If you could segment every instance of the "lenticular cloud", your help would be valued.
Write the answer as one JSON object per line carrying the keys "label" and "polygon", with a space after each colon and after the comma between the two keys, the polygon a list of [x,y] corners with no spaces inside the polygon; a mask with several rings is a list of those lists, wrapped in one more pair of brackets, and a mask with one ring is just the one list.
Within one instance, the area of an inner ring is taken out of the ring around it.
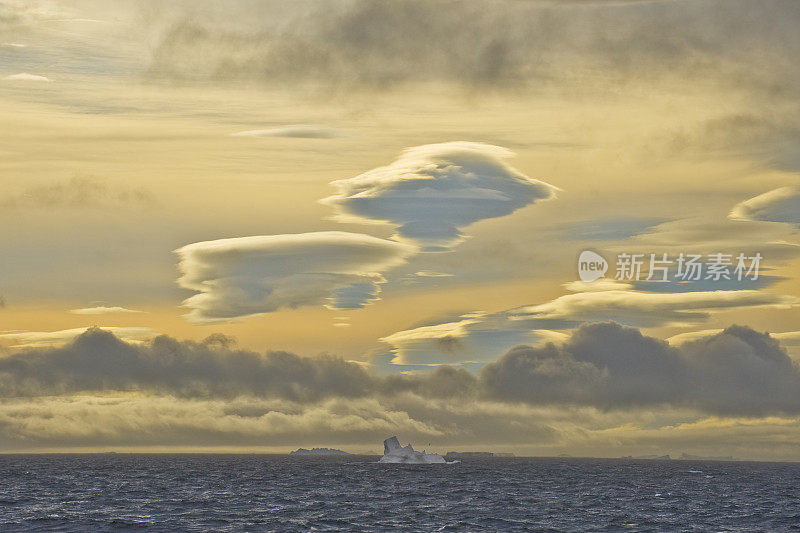
{"label": "lenticular cloud", "polygon": [[281,308],[317,304],[324,304],[333,309],[355,309],[377,299],[381,284],[385,282],[381,272],[402,263],[417,250],[409,245],[360,234],[341,232],[317,232],[297,234],[244,237],[194,243],[175,250],[180,257],[181,278],[177,281],[181,287],[199,292],[184,301],[184,306],[193,309],[187,316],[192,321],[203,323],[222,321],[271,312]]}
{"label": "lenticular cloud", "polygon": [[754,220],[789,223],[800,227],[800,186],[789,186],[773,190],[737,204],[731,212],[729,217],[736,220]]}
{"label": "lenticular cloud", "polygon": [[341,221],[389,223],[398,226],[396,238],[416,243],[425,251],[444,251],[463,240],[461,229],[477,221],[504,216],[537,201],[552,198],[556,188],[546,183],[526,176],[504,162],[514,154],[505,148],[481,143],[461,142],[450,142],[416,147],[405,150],[395,161],[386,166],[376,168],[356,177],[332,182],[339,192],[321,201],[337,209],[337,219]]}

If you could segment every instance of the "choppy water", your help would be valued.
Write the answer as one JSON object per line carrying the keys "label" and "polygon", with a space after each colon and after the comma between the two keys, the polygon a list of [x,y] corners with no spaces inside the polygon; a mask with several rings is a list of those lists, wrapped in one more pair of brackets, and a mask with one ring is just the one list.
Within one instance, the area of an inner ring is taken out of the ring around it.
{"label": "choppy water", "polygon": [[778,531],[800,529],[800,468],[799,464],[565,459],[483,459],[451,465],[415,465],[375,464],[376,457],[303,457],[240,455],[0,455],[0,531],[95,531],[145,529],[161,531],[347,530],[384,531],[390,529],[417,531],[553,530],[558,531]]}

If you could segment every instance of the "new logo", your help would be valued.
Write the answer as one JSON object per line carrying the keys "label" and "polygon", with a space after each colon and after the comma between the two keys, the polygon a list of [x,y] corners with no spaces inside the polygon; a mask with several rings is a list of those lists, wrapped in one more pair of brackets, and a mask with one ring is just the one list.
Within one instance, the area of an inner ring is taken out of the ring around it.
{"label": "new logo", "polygon": [[578,272],[581,282],[590,283],[600,278],[604,277],[608,269],[608,263],[603,257],[592,251],[586,250],[580,253],[578,261]]}

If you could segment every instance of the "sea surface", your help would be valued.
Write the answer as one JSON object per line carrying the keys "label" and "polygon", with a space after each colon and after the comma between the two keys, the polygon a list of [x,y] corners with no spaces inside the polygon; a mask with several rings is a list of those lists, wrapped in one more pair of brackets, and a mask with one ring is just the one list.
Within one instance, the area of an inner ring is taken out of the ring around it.
{"label": "sea surface", "polygon": [[749,531],[787,531],[800,529],[800,464],[742,462],[508,458],[466,460],[457,464],[412,465],[378,464],[376,456],[296,457],[269,455],[201,455],[89,454],[85,455],[0,455],[0,531],[108,531],[131,530],[172,531]]}

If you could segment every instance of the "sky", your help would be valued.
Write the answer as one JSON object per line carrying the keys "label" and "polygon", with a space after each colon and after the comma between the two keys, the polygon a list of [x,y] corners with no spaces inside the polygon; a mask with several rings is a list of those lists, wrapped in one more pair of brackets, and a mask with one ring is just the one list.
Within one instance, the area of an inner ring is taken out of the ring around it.
{"label": "sky", "polygon": [[374,454],[388,435],[432,450],[491,450],[525,455],[628,456],[693,454],[771,460],[800,460],[800,91],[800,5],[790,0],[452,0],[0,1],[0,377],[0,452],[139,451],[281,452],[318,445]]}

